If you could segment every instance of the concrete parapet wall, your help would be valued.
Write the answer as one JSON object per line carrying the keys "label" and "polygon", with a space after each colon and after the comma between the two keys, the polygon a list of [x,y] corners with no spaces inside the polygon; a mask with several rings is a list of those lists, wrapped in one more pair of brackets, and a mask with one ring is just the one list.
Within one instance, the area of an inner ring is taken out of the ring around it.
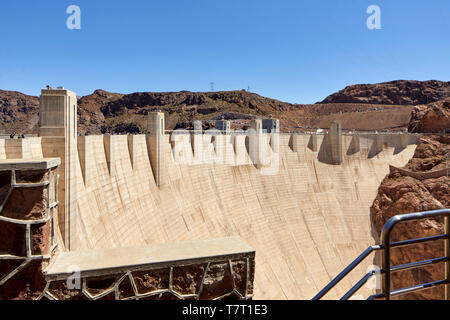
{"label": "concrete parapet wall", "polygon": [[[253,295],[253,286],[255,267],[254,262],[255,252],[240,237],[153,245],[143,247],[121,248],[114,249],[63,253],[56,257],[51,266],[45,270],[45,278],[47,282],[44,295],[47,299],[56,300],[75,299],[96,300],[179,300],[246,299],[251,299]],[[73,274],[74,265],[79,275],[79,288],[72,289],[67,286]]]}
{"label": "concrete parapet wall", "polygon": [[32,137],[24,139],[0,139],[0,159],[35,159],[43,157],[41,143],[41,138],[37,137]]}

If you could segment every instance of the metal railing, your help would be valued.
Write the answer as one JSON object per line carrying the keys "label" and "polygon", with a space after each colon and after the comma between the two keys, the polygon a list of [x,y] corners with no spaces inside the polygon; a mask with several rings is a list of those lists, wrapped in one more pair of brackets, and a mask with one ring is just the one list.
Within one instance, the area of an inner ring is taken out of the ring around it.
{"label": "metal railing", "polygon": [[[381,233],[381,244],[372,246],[368,248],[357,258],[351,263],[337,276],[315,296],[311,300],[320,300],[344,278],[373,252],[378,251],[383,251],[382,260],[382,269],[370,271],[359,280],[340,300],[347,300],[353,296],[371,277],[378,273],[382,275],[382,292],[371,296],[367,300],[383,299],[388,300],[392,297],[411,293],[439,286],[445,285],[445,299],[450,301],[450,225],[449,221],[450,213],[450,209],[442,209],[430,211],[398,215],[389,219],[384,226]],[[445,221],[445,234],[434,236],[391,243],[390,236],[393,229],[398,223],[437,217],[444,217]],[[390,266],[390,254],[391,248],[396,248],[408,246],[421,243],[425,243],[439,240],[445,240],[445,256],[437,258],[394,266]],[[440,263],[445,263],[445,279],[431,282],[397,290],[391,291],[391,273],[419,268]]]}

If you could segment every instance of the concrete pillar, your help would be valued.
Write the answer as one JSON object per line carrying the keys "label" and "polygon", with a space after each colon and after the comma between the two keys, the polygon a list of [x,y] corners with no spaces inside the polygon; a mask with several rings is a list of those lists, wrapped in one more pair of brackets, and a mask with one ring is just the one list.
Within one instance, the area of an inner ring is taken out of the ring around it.
{"label": "concrete pillar", "polygon": [[234,164],[234,159],[233,138],[231,135],[231,121],[227,120],[218,120],[215,124],[215,129],[221,131],[215,137],[215,138],[216,162],[218,164],[230,164],[230,165]]}
{"label": "concrete pillar", "polygon": [[299,151],[298,147],[299,139],[299,135],[297,133],[293,133],[291,136],[291,147],[293,152],[297,152]]}
{"label": "concrete pillar", "polygon": [[262,167],[262,144],[263,140],[262,131],[262,119],[253,119],[251,122],[251,126],[249,140],[249,155],[253,163],[258,169]]}
{"label": "concrete pillar", "polygon": [[251,122],[251,129],[255,130],[258,134],[261,134],[262,132],[262,120],[260,119],[253,119]]}
{"label": "concrete pillar", "polygon": [[214,141],[216,153],[216,164],[228,164],[233,165],[235,161],[234,160],[234,150],[233,146],[234,142],[234,138],[231,134],[231,120],[217,120],[215,126],[216,130],[220,130],[216,136]]}
{"label": "concrete pillar", "polygon": [[60,178],[58,186],[58,191],[59,211],[58,216],[59,226],[65,242],[65,246],[70,249],[75,247],[75,240],[77,207],[76,173],[77,157],[77,98],[75,93],[71,91],[63,89],[45,89],[41,91],[39,119],[42,148],[44,157],[58,157],[61,161],[61,166],[59,172]]}
{"label": "concrete pillar", "polygon": [[330,151],[332,163],[336,165],[340,165],[342,162],[342,140],[341,123],[338,121],[333,121],[331,124],[329,133]]}
{"label": "concrete pillar", "polygon": [[147,131],[147,147],[152,169],[156,184],[159,187],[163,186],[166,179],[165,175],[164,152],[164,141],[165,119],[164,113],[160,112],[151,112],[148,114]]}

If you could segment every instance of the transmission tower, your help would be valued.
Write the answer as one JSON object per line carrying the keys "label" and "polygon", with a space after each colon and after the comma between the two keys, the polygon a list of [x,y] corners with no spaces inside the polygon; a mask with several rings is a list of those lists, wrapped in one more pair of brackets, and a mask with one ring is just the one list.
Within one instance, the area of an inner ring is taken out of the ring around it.
{"label": "transmission tower", "polygon": [[210,85],[210,91],[213,92],[214,92],[214,82],[211,82]]}

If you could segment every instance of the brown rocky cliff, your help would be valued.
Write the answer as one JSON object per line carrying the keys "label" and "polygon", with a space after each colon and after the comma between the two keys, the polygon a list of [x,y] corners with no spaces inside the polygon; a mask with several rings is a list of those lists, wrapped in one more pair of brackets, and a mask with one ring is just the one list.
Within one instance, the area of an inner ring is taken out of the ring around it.
{"label": "brown rocky cliff", "polygon": [[374,84],[361,84],[349,86],[342,90],[326,98],[322,103],[365,103],[376,104],[399,105],[411,105],[426,104],[444,99],[450,96],[450,82],[444,82],[435,80],[425,81],[398,80],[389,82]]}
{"label": "brown rocky cliff", "polygon": [[434,133],[441,132],[445,129],[450,128],[450,98],[446,98],[446,99],[427,105],[416,106],[412,113],[410,123],[407,129],[411,132],[430,132]]}
{"label": "brown rocky cliff", "polygon": [[[418,180],[394,169],[382,182],[375,200],[371,208],[371,217],[376,234],[380,235],[383,225],[393,216],[400,214],[446,208],[450,208],[450,182],[446,174],[437,178]],[[405,171],[418,172],[432,172],[450,166],[446,159],[446,155],[450,150],[450,137],[440,136],[426,136],[421,139],[413,157],[405,167]],[[392,249],[391,260],[391,265],[397,265],[440,257],[444,256],[444,246],[443,241],[420,244],[409,247]],[[415,238],[427,237],[444,233],[443,219],[429,219],[416,222],[401,223],[396,226],[391,235],[391,241],[400,241]],[[395,273],[392,276],[393,289],[399,289],[423,283],[444,279],[444,264]],[[444,299],[444,294],[443,288],[435,288],[403,296],[402,299]]]}
{"label": "brown rocky cliff", "polygon": [[97,90],[90,95],[85,96],[78,99],[78,132],[83,135],[100,134],[101,130],[100,131],[101,126],[105,124],[105,115],[101,112],[101,108],[107,104],[119,99],[123,97],[123,94],[112,93],[102,90]]}
{"label": "brown rocky cliff", "polygon": [[27,95],[14,91],[8,91],[0,90],[0,134],[9,134],[13,133],[18,134],[23,134],[34,133],[36,130],[38,122],[39,99],[36,97]]}

